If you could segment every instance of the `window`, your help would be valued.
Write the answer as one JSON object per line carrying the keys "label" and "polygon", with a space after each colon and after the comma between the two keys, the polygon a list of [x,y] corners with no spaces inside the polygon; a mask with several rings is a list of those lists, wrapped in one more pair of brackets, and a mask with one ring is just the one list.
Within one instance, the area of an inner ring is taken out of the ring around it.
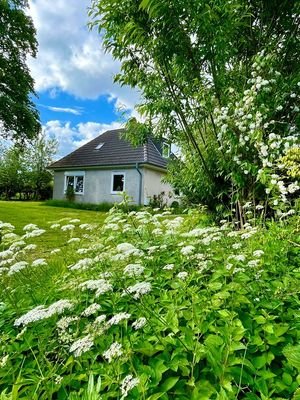
{"label": "window", "polygon": [[111,192],[114,194],[118,193],[119,192],[123,192],[125,189],[125,173],[118,173],[116,172],[112,174],[112,188]]}
{"label": "window", "polygon": [[95,148],[95,150],[99,150],[103,147],[104,143],[99,143]]}
{"label": "window", "polygon": [[66,192],[68,188],[73,188],[75,194],[84,194],[84,177],[85,173],[83,172],[78,171],[74,172],[65,172],[65,177],[64,192]]}
{"label": "window", "polygon": [[170,154],[170,146],[171,148],[170,144],[164,143],[163,142],[162,151],[162,156],[165,158],[169,158]]}

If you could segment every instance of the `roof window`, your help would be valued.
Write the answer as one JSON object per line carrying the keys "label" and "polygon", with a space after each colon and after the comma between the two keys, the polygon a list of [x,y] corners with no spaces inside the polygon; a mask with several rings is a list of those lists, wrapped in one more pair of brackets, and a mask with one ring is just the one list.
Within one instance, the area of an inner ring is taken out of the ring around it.
{"label": "roof window", "polygon": [[104,144],[105,143],[99,143],[95,148],[95,150],[97,150],[101,149]]}

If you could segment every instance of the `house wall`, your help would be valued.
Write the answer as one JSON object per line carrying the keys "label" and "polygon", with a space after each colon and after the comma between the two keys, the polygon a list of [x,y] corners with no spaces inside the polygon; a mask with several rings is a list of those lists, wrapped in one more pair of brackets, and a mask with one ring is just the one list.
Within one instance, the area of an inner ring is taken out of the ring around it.
{"label": "house wall", "polygon": [[[125,172],[125,190],[128,195],[132,197],[135,204],[138,204],[139,196],[139,183],[140,175],[136,169],[116,169],[112,170],[85,170],[84,189],[84,194],[75,196],[75,201],[79,202],[94,203],[99,203],[104,202],[113,203],[122,201],[122,196],[115,194],[111,194],[112,176],[113,172]],[[54,182],[53,199],[65,199],[64,189],[65,171],[54,171]],[[143,196],[141,200],[143,204]]]}
{"label": "house wall", "polygon": [[148,168],[144,168],[144,205],[149,204],[150,198],[163,192],[164,192],[163,198],[164,202],[169,205],[175,200],[172,188],[170,184],[162,182],[162,180],[165,176],[165,173]]}

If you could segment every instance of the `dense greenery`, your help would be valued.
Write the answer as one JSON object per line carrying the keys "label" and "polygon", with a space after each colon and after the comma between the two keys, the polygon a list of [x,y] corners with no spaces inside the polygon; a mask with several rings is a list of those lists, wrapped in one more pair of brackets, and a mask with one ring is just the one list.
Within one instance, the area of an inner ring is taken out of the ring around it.
{"label": "dense greenery", "polygon": [[27,0],[0,0],[0,104],[0,136],[9,137],[21,141],[34,138],[40,130],[39,116],[31,97],[34,93],[34,83],[29,70],[26,64],[26,58],[29,56],[35,57],[37,49],[36,33],[31,19],[26,10],[28,4]]}
{"label": "dense greenery", "polygon": [[135,143],[143,141],[150,132],[158,136],[163,136],[181,147],[184,159],[174,162],[169,179],[178,189],[192,200],[200,201],[214,208],[221,205],[227,210],[231,207],[238,217],[243,205],[248,201],[263,202],[269,207],[277,206],[279,192],[283,210],[291,199],[285,193],[293,180],[281,168],[281,157],[285,155],[288,148],[299,146],[299,94],[300,90],[299,59],[299,2],[295,0],[258,1],[254,0],[202,0],[198,1],[166,0],[93,0],[90,12],[92,23],[103,35],[105,49],[121,62],[121,73],[115,77],[117,82],[140,89],[143,97],[138,109],[145,119],[143,124],[133,119],[128,122],[128,135]]}
{"label": "dense greenery", "polygon": [[52,195],[52,173],[46,168],[51,162],[56,150],[56,142],[52,140],[48,140],[44,134],[39,134],[36,139],[26,143],[22,147],[18,146],[11,147],[4,149],[0,157],[0,197],[6,199],[17,198],[25,200],[32,199],[49,199]]}
{"label": "dense greenery", "polygon": [[[77,219],[51,222],[46,232],[39,231],[36,226],[26,225],[22,237],[13,235],[13,227],[6,223],[1,223],[1,317],[0,390],[3,399],[84,399],[88,400],[111,399],[178,399],[182,400],[245,399],[298,399],[300,383],[299,330],[300,246],[299,217],[267,224],[267,228],[260,228],[263,209],[250,217],[249,209],[245,209],[251,223],[237,232],[229,222],[222,221],[220,226],[207,226],[201,213],[194,211],[180,217],[173,217],[169,212],[155,213],[144,211],[125,213],[118,209],[112,209],[102,227],[83,223]],[[60,239],[60,245],[41,259],[31,250],[37,240],[50,232]]]}

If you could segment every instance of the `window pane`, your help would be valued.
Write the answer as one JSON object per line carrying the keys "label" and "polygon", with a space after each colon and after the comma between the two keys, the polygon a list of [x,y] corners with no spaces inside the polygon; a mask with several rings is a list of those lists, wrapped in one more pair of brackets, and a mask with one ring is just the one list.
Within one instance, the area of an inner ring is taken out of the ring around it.
{"label": "window pane", "polygon": [[84,177],[82,176],[78,176],[76,177],[76,181],[75,192],[78,193],[83,193],[83,187]]}
{"label": "window pane", "polygon": [[74,188],[74,176],[67,176],[66,179],[66,185],[67,189],[69,187]]}
{"label": "window pane", "polygon": [[122,174],[115,174],[117,175],[113,175],[113,191],[116,192],[122,192],[124,189],[124,175]]}

